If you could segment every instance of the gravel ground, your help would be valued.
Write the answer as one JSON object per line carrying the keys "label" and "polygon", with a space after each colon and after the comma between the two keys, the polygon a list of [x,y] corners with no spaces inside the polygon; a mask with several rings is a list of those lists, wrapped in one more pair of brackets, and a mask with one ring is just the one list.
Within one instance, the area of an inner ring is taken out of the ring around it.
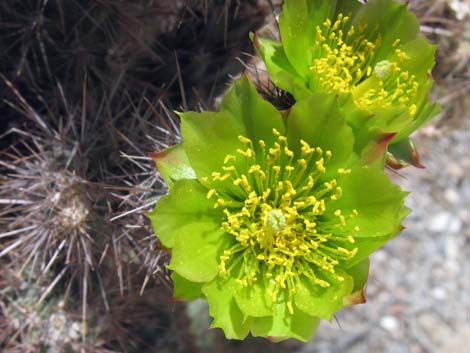
{"label": "gravel ground", "polygon": [[368,304],[342,310],[334,323],[322,323],[314,340],[300,348],[296,353],[353,353],[357,352],[410,353],[461,353],[468,352],[466,345],[470,334],[470,181],[468,174],[470,167],[470,142],[467,115],[463,120],[461,128],[443,132],[432,127],[425,129],[417,138],[422,154],[422,161],[427,169],[420,170],[413,168],[406,169],[393,177],[405,190],[412,191],[406,202],[414,210],[405,222],[406,230],[371,257],[371,271],[367,292]]}

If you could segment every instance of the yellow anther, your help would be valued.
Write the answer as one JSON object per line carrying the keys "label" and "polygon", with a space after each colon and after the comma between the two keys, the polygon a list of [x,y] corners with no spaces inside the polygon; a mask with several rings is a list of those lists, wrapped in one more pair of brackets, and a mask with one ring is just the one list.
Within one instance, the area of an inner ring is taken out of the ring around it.
{"label": "yellow anther", "polygon": [[231,175],[228,173],[225,174],[219,178],[220,181],[224,181],[230,177]]}
{"label": "yellow anther", "polygon": [[396,47],[400,44],[401,40],[399,38],[397,39],[396,39],[392,45],[394,47]]}
{"label": "yellow anther", "polygon": [[298,164],[302,167],[301,168],[305,170],[307,167],[307,163],[305,159],[301,158],[302,159],[297,160]]}
{"label": "yellow anther", "polygon": [[224,205],[225,204],[225,200],[222,198],[218,198],[215,204],[214,203],[214,208],[218,208]]}
{"label": "yellow anther", "polygon": [[266,145],[264,140],[259,140],[258,142],[261,148],[264,149],[265,149]]}
{"label": "yellow anther", "polygon": [[355,209],[353,209],[352,212],[352,216],[357,216],[358,215],[358,211]]}
{"label": "yellow anther", "polygon": [[360,227],[358,226],[356,226],[352,229],[356,232],[359,232],[360,231]]}
{"label": "yellow anther", "polygon": [[208,178],[209,177],[202,177],[199,179],[201,182],[202,183],[207,183],[209,181]]}
{"label": "yellow anther", "polygon": [[289,157],[294,157],[294,152],[291,150],[286,146],[284,149],[284,154],[288,156]]}
{"label": "yellow anther", "polygon": [[233,166],[223,166],[222,168],[223,170],[228,172],[232,171],[236,171],[236,170],[235,166],[231,165]]}
{"label": "yellow anther", "polygon": [[271,189],[269,188],[265,190],[262,195],[262,198],[266,201],[269,196],[271,192]]}
{"label": "yellow anther", "polygon": [[336,217],[340,217],[342,213],[343,212],[339,209],[337,209],[334,213],[334,214]]}
{"label": "yellow anther", "polygon": [[215,193],[216,195],[216,190],[214,189],[210,189],[207,194],[207,199],[210,199]]}
{"label": "yellow anther", "polygon": [[238,138],[242,143],[250,144],[253,142],[250,139],[241,135],[239,135]]}
{"label": "yellow anther", "polygon": [[349,174],[351,173],[351,169],[349,169],[339,168],[337,171],[339,175],[344,175]]}
{"label": "yellow anther", "polygon": [[261,170],[261,166],[257,164],[255,165],[253,165],[249,168],[248,173],[253,174],[251,173],[259,172]]}
{"label": "yellow anther", "polygon": [[353,236],[349,235],[347,238],[347,240],[351,243],[355,243],[355,240]]}
{"label": "yellow anther", "polygon": [[224,158],[224,164],[225,164],[231,161],[235,161],[236,159],[237,158],[233,155],[229,154]]}
{"label": "yellow anther", "polygon": [[348,38],[349,37],[354,35],[355,31],[355,27],[353,26],[352,25],[347,34]]}
{"label": "yellow anther", "polygon": [[272,132],[275,136],[280,136],[280,134],[278,130],[274,128],[273,127]]}
{"label": "yellow anther", "polygon": [[323,174],[324,173],[326,172],[326,168],[324,166],[324,161],[322,157],[321,159],[320,159],[315,162],[316,166],[316,168],[319,172]]}
{"label": "yellow anther", "polygon": [[236,152],[240,154],[248,158],[249,158],[253,157],[254,153],[254,152],[251,148],[247,148],[246,150],[237,149]]}

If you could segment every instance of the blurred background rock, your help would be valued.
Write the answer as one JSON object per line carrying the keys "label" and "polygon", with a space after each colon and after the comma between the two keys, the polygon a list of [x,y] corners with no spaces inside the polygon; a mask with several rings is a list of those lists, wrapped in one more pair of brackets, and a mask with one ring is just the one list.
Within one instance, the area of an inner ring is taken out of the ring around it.
{"label": "blurred background rock", "polygon": [[470,330],[470,179],[470,137],[470,3],[463,0],[411,0],[408,7],[420,17],[422,33],[439,46],[434,76],[436,83],[432,97],[443,104],[443,113],[415,135],[425,169],[408,168],[390,175],[411,193],[407,200],[413,211],[405,223],[407,229],[373,256],[366,304],[341,311],[332,323],[322,323],[315,338],[305,345],[291,340],[276,345],[263,339],[249,338],[242,342],[225,340],[219,330],[207,330],[209,320],[205,303],[199,300],[188,304],[171,302],[171,285],[163,265],[169,256],[157,241],[144,214],[166,190],[146,153],[164,148],[179,140],[178,122],[172,110],[213,109],[230,80],[246,68],[256,67],[259,81],[266,80],[257,62],[252,60],[252,46],[247,36],[250,31],[275,34],[276,26],[272,10],[278,13],[282,1],[167,0],[2,0],[0,7],[0,351],[8,353],[39,352],[164,352],[266,352],[324,353],[360,352],[415,353],[465,352]]}

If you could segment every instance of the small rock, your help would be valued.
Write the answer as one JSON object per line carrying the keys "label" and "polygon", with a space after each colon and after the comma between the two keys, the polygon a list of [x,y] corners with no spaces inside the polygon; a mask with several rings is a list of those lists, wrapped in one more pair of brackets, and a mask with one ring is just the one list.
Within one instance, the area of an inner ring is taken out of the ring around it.
{"label": "small rock", "polygon": [[453,204],[457,204],[460,200],[460,197],[458,193],[455,189],[446,189],[444,193],[444,197],[445,197],[447,201]]}
{"label": "small rock", "polygon": [[399,322],[396,317],[389,315],[385,315],[387,316],[382,317],[380,321],[380,326],[384,329],[390,332],[394,332],[398,330],[399,326]]}
{"label": "small rock", "polygon": [[441,301],[447,299],[447,292],[445,288],[441,287],[434,287],[431,291],[431,296],[435,299]]}
{"label": "small rock", "polygon": [[462,168],[457,164],[455,163],[451,163],[448,169],[448,171],[449,175],[454,177],[458,179],[460,179],[464,176],[464,172]]}
{"label": "small rock", "polygon": [[462,221],[451,213],[449,212],[440,212],[433,218],[431,220],[428,227],[431,232],[440,233],[444,232],[451,233],[457,233],[461,231],[462,225]]}

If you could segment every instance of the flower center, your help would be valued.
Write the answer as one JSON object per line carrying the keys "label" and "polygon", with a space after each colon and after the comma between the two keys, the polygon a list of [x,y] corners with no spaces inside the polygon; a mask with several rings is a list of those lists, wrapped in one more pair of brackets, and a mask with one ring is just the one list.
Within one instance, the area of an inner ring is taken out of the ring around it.
{"label": "flower center", "polygon": [[393,45],[395,49],[389,60],[385,60],[374,63],[374,58],[377,50],[382,45],[380,35],[374,40],[369,40],[366,36],[367,23],[357,27],[348,24],[350,17],[340,13],[334,23],[327,18],[321,26],[316,26],[316,36],[313,49],[313,55],[314,59],[310,68],[314,75],[312,85],[319,84],[322,88],[334,93],[352,93],[354,100],[359,107],[366,110],[371,110],[381,107],[388,107],[394,105],[406,105],[411,115],[416,114],[417,107],[409,99],[417,93],[419,86],[416,77],[403,68],[404,64],[409,58],[405,52],[398,48],[401,40],[397,39]]}
{"label": "flower center", "polygon": [[267,232],[279,232],[283,230],[286,226],[286,218],[282,212],[282,211],[275,209],[268,212],[267,211],[266,218],[266,224],[268,228]]}
{"label": "flower center", "polygon": [[[275,302],[281,290],[289,289],[288,311],[293,312],[291,298],[302,276],[312,283],[324,288],[328,287],[332,282],[343,281],[343,277],[335,272],[336,266],[352,258],[356,254],[357,248],[349,249],[355,241],[353,235],[345,231],[347,219],[356,215],[357,211],[345,216],[340,208],[333,208],[335,202],[341,198],[342,190],[337,184],[337,180],[325,178],[327,164],[332,155],[331,151],[322,151],[320,147],[313,148],[306,141],[300,140],[301,150],[297,158],[288,145],[287,138],[274,129],[273,132],[277,140],[270,149],[262,139],[256,145],[249,139],[242,136],[238,137],[246,148],[237,150],[237,155],[228,155],[224,162],[223,173],[217,172],[212,173],[211,180],[202,180],[210,186],[207,197],[216,199],[214,207],[223,209],[226,219],[221,225],[222,229],[235,240],[233,246],[225,250],[220,258],[219,274],[223,276],[235,276],[239,284],[246,287],[259,280],[257,276],[260,272],[269,281],[268,289]],[[351,170],[339,169],[336,174],[348,174]],[[360,230],[356,227],[353,233]],[[329,213],[327,207],[332,208]]]}

